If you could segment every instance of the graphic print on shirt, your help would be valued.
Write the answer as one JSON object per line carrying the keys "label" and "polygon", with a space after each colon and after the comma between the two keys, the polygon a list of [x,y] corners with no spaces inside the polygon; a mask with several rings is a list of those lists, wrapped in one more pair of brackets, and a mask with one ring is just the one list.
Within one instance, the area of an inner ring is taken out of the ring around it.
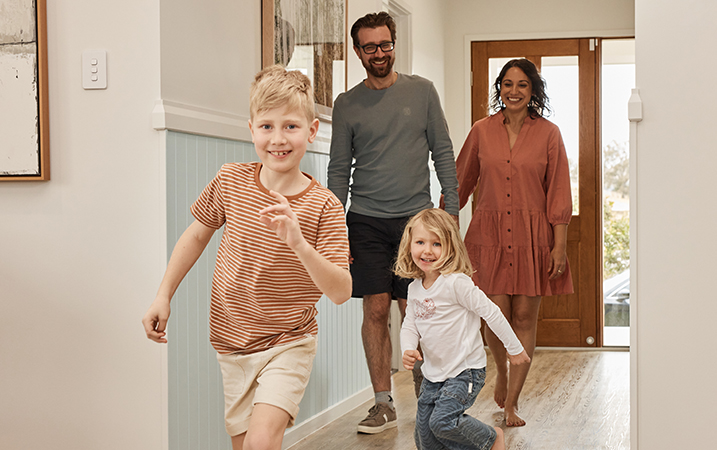
{"label": "graphic print on shirt", "polygon": [[415,305],[415,313],[416,319],[429,319],[434,316],[436,308],[434,301],[430,298],[427,298],[421,301],[417,301]]}

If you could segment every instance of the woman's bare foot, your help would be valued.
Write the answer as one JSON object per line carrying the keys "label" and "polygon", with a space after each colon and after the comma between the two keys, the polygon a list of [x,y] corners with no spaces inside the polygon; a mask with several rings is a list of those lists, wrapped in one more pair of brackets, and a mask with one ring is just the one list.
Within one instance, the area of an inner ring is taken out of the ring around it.
{"label": "woman's bare foot", "polygon": [[491,450],[505,450],[505,443],[504,434],[502,429],[497,427],[494,427],[495,430],[497,434],[496,440],[491,448]]}
{"label": "woman's bare foot", "polygon": [[505,408],[505,403],[507,396],[507,391],[508,377],[507,373],[498,373],[496,376],[496,381],[494,393],[494,399],[497,405],[501,408]]}
{"label": "woman's bare foot", "polygon": [[517,408],[511,407],[506,407],[505,410],[504,415],[506,423],[506,426],[511,427],[523,427],[526,423],[517,413]]}

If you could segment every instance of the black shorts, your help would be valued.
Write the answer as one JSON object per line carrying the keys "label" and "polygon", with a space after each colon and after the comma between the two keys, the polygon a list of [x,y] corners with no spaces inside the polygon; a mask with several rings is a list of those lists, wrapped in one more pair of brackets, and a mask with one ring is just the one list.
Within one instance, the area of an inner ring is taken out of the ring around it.
{"label": "black shorts", "polygon": [[413,280],[399,277],[393,274],[392,270],[397,256],[398,249],[404,228],[410,217],[396,218],[376,218],[349,212],[346,217],[348,229],[350,249],[353,260],[350,269],[353,280],[353,290],[352,297],[361,297],[368,295],[391,293],[393,298],[406,299],[408,286]]}

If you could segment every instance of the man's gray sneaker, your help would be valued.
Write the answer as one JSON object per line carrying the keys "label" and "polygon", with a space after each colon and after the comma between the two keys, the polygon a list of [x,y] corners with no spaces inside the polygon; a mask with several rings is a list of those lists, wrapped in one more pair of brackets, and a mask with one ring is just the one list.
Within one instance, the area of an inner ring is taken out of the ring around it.
{"label": "man's gray sneaker", "polygon": [[395,410],[390,407],[387,403],[380,402],[371,407],[366,418],[359,423],[358,428],[358,433],[375,434],[379,433],[389,428],[396,427],[397,425],[397,418]]}

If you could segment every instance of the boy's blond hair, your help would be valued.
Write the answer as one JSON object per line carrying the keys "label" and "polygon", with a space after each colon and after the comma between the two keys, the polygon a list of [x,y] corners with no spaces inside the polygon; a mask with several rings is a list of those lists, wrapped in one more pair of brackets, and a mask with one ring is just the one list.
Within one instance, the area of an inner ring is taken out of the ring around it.
{"label": "boy's blond hair", "polygon": [[419,222],[429,231],[434,233],[439,237],[442,249],[441,257],[434,263],[434,267],[443,275],[454,273],[463,273],[471,277],[473,271],[465,244],[461,238],[458,226],[452,217],[441,209],[434,208],[421,211],[411,218],[405,227],[399,247],[397,259],[394,268],[394,273],[400,277],[409,278],[423,278],[426,274],[414,263],[411,252],[412,231]]}
{"label": "boy's blond hair", "polygon": [[282,65],[273,65],[262,70],[256,75],[250,91],[250,113],[252,121],[257,114],[277,108],[285,107],[290,111],[298,111],[306,115],[309,125],[315,120],[314,109],[314,99],[313,90],[309,78],[298,71],[287,71]]}

